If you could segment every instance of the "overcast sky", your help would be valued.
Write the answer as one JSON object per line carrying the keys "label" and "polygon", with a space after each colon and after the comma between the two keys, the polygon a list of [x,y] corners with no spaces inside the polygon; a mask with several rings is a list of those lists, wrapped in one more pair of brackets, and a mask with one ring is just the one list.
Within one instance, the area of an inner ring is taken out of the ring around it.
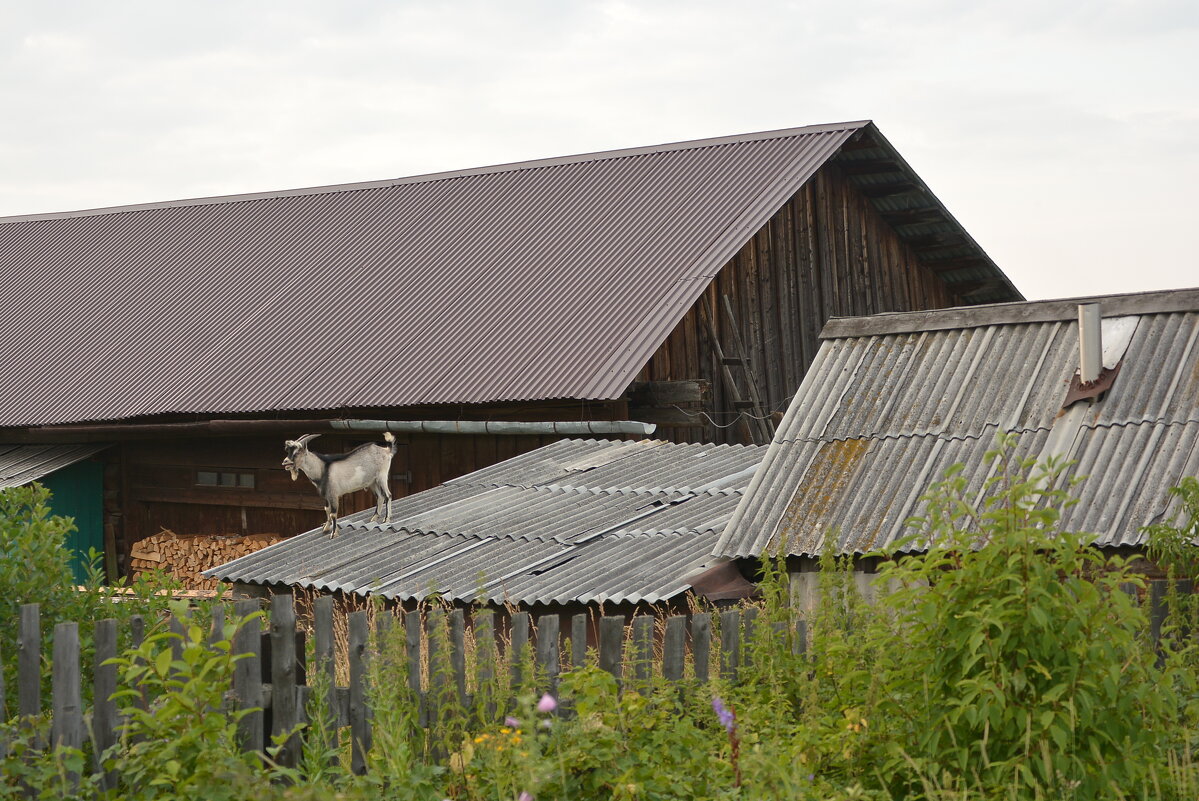
{"label": "overcast sky", "polygon": [[398,177],[433,171],[818,123],[871,119],[1028,298],[1199,286],[1194,240],[1199,182],[1199,1],[1173,0],[1067,2],[914,0],[899,2],[494,2],[34,2],[0,1],[0,216]]}

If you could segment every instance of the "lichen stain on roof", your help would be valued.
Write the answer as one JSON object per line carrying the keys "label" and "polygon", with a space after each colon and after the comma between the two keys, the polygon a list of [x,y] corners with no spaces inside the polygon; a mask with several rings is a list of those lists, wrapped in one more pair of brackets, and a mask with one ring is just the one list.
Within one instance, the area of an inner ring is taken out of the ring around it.
{"label": "lichen stain on roof", "polygon": [[[822,445],[806,474],[807,481],[800,485],[786,509],[778,529],[777,541],[790,552],[814,535],[819,538],[824,529],[824,523],[843,498],[860,468],[871,441],[863,438],[831,441]],[[807,548],[814,553],[822,546],[823,542],[814,542]]]}

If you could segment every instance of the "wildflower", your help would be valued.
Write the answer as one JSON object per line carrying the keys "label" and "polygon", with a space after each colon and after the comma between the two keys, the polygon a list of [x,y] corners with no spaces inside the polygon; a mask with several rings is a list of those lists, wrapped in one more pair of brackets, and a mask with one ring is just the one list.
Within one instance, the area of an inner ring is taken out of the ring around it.
{"label": "wildflower", "polygon": [[534,797],[526,791],[522,791],[518,797],[518,801],[534,801]]}
{"label": "wildflower", "polygon": [[505,726],[515,729],[520,728],[520,721],[514,717],[510,716],[505,718]]}
{"label": "wildflower", "polygon": [[511,729],[507,727],[504,727],[500,729],[500,733],[505,734],[505,735],[511,733],[512,729]]}
{"label": "wildflower", "polygon": [[732,735],[736,727],[736,720],[734,712],[725,706],[723,702],[718,696],[714,696],[712,702],[712,706],[717,716],[719,721],[729,734]]}
{"label": "wildflower", "polygon": [[553,712],[557,707],[557,701],[549,694],[545,692],[537,705],[537,711],[543,713]]}

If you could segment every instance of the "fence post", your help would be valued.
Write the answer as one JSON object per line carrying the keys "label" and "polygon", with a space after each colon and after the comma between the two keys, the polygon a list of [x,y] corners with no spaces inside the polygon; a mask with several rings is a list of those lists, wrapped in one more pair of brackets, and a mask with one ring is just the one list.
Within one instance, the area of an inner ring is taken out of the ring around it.
{"label": "fence post", "polygon": [[541,616],[538,620],[537,630],[536,653],[537,662],[545,672],[548,692],[557,697],[560,668],[560,618],[555,612]]}
{"label": "fence post", "polygon": [[211,610],[211,624],[208,642],[209,646],[214,649],[217,643],[221,642],[224,638],[224,628],[226,613],[226,609],[224,604],[214,604]]}
{"label": "fence post", "polygon": [[429,607],[425,619],[425,635],[428,667],[427,726],[431,729],[437,724],[443,714],[444,696],[447,682],[442,661],[441,651],[444,644],[442,640],[445,630],[445,613],[441,607]]}
{"label": "fence post", "polygon": [[116,701],[111,698],[117,689],[117,665],[103,663],[117,656],[117,621],[111,618],[96,622],[94,630],[95,650],[94,656],[95,662],[93,677],[93,716],[92,721],[95,770],[101,774],[101,788],[105,790],[116,789],[118,777],[116,771],[104,771],[102,758],[105,751],[117,743],[118,713]]}
{"label": "fence post", "polygon": [[694,669],[696,679],[702,683],[708,682],[710,671],[711,631],[711,619],[709,615],[700,613],[691,619],[691,640]]}
{"label": "fence post", "polygon": [[367,643],[369,635],[369,626],[365,609],[350,614],[348,620],[349,636],[350,720],[352,747],[351,769],[354,774],[361,775],[366,772],[366,755],[370,749],[370,733],[367,709],[366,687],[367,655]]}
{"label": "fence post", "polygon": [[754,630],[758,614],[758,609],[754,607],[748,607],[742,611],[742,645],[739,656],[739,664],[750,668],[753,663]]}
{"label": "fence post", "polygon": [[807,621],[804,619],[798,619],[795,623],[795,638],[793,644],[793,654],[803,656],[807,654],[808,646],[808,640]]}
{"label": "fence post", "polygon": [[622,673],[622,657],[625,622],[623,616],[605,616],[600,619],[599,636],[599,667],[616,678],[619,687]]}
{"label": "fence post", "polygon": [[685,660],[686,617],[681,615],[676,615],[667,618],[663,644],[663,678],[668,681],[678,682],[684,678]]}
{"label": "fence post", "polygon": [[[238,740],[243,751],[261,751],[264,746],[264,723],[261,657],[261,618],[256,616],[240,626],[234,635],[232,646],[234,654],[249,654],[234,663],[233,688],[238,710],[252,710],[238,720]],[[260,612],[260,603],[252,599],[235,602],[235,613],[239,622],[248,616]]]}
{"label": "fence post", "polygon": [[[80,658],[80,647],[77,622],[64,622],[56,625],[54,632],[52,674],[52,706],[53,710],[51,742],[53,747],[82,748],[84,736],[82,708]],[[74,788],[78,788],[79,774],[73,771],[67,771],[67,783]]]}
{"label": "fence post", "polygon": [[721,677],[732,681],[736,681],[740,660],[740,610],[733,609],[721,613]]}

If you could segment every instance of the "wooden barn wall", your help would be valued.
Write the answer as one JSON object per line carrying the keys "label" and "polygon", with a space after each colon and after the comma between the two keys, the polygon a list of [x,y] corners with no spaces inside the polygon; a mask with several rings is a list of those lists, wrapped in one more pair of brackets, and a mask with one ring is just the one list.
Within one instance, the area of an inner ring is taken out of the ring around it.
{"label": "wooden barn wall", "polygon": [[[661,427],[659,435],[677,441],[736,443],[750,441],[730,398],[702,315],[705,301],[713,312],[715,331],[726,356],[736,355],[736,340],[722,299],[727,296],[767,412],[784,412],[819,346],[818,334],[829,317],[946,307],[962,303],[933,272],[925,267],[865,198],[847,181],[836,164],[829,164],[814,176],[724,268],[639,375],[639,381],[705,380],[711,383],[711,399],[707,411],[716,424],[699,415],[700,427]],[[735,367],[731,368],[745,395],[744,375]]]}
{"label": "wooden barn wall", "polygon": [[[302,476],[294,483],[280,465],[284,454],[281,437],[158,440],[126,443],[110,451],[110,470],[106,471],[105,502],[107,544],[118,552],[118,573],[126,573],[132,544],[165,528],[182,535],[206,534],[229,535],[272,533],[289,536],[323,524],[323,505],[310,481]],[[399,435],[391,473],[391,490],[395,498],[434,487],[443,482],[555,441],[556,437],[526,436]],[[249,473],[254,475],[255,489],[197,485],[198,471]],[[342,452],[373,438],[326,434],[312,444],[314,449],[331,453]],[[341,514],[347,514],[374,506],[374,494],[362,491],[343,497]]]}

